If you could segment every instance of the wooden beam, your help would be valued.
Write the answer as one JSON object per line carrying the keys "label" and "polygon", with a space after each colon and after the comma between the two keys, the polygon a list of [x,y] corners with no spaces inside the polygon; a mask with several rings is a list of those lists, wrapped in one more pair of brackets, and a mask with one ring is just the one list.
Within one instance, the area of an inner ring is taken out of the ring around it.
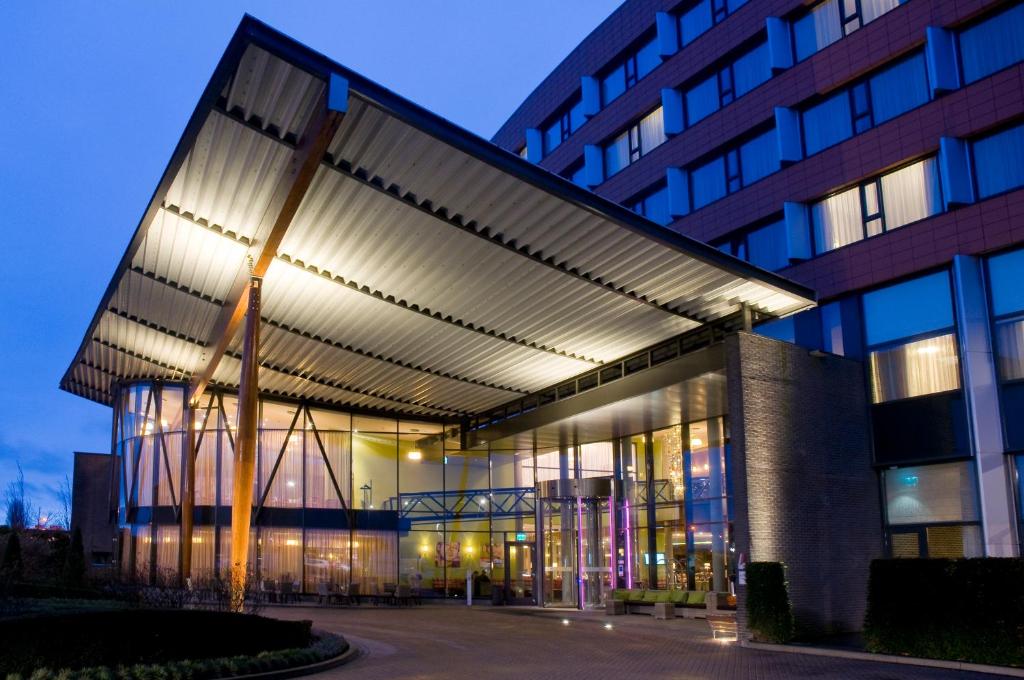
{"label": "wooden beam", "polygon": [[237,443],[234,451],[231,535],[230,600],[230,610],[239,612],[243,611],[248,577],[248,559],[249,537],[252,516],[253,490],[258,432],[258,360],[261,292],[262,280],[254,277],[249,284],[246,300],[245,329],[238,404],[239,416]]}
{"label": "wooden beam", "polygon": [[344,113],[327,108],[328,91],[326,87],[317,102],[314,113],[306,127],[300,144],[292,153],[286,171],[276,186],[269,205],[255,233],[246,255],[250,266],[240,268],[230,292],[223,305],[210,337],[201,367],[194,372],[190,386],[189,403],[196,405],[211,380],[227,348],[234,338],[246,314],[246,295],[251,277],[263,278],[277,254],[278,247],[290,226],[324,156],[342,121]]}

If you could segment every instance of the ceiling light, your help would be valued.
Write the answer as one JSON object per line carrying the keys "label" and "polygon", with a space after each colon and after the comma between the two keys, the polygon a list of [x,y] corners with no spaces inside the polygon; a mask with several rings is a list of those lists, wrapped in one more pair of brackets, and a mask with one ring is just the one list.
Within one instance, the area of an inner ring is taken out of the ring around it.
{"label": "ceiling light", "polygon": [[421,451],[417,450],[410,450],[407,455],[409,460],[418,461],[422,459],[423,455]]}

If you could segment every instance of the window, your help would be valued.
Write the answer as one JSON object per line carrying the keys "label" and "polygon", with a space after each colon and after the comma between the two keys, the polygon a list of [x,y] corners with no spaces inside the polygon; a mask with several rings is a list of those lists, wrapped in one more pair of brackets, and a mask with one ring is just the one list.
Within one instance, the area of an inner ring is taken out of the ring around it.
{"label": "window", "polygon": [[606,106],[617,98],[656,68],[661,62],[657,38],[655,37],[619,63],[601,79],[601,94],[602,106]]}
{"label": "window", "polygon": [[693,211],[722,198],[727,194],[725,179],[725,157],[719,157],[694,170],[691,175]]}
{"label": "window", "polygon": [[1024,126],[1019,126],[976,141],[973,145],[973,154],[978,194],[979,198],[983,199],[1024,185]]}
{"label": "window", "polygon": [[959,366],[955,336],[953,332],[952,303],[948,272],[939,272],[865,294],[862,299],[867,344],[870,348],[869,359],[873,402],[878,403],[959,389]]}
{"label": "window", "polygon": [[741,97],[772,77],[767,41],[751,51],[737,59],[731,67],[733,72],[732,77],[736,99]]}
{"label": "window", "polygon": [[701,0],[681,14],[679,20],[679,29],[680,45],[684,47],[690,44],[698,37],[706,32],[726,18],[748,2],[748,0]]}
{"label": "window", "polygon": [[1024,249],[989,257],[988,266],[989,281],[992,301],[992,313],[995,320],[994,329],[996,358],[1000,380],[1007,381],[1024,379]]}
{"label": "window", "polygon": [[820,254],[894,229],[941,212],[942,204],[938,174],[935,159],[929,158],[865,182],[858,186],[834,195],[812,205],[811,211],[816,253]]}
{"label": "window", "polygon": [[719,246],[721,250],[769,271],[775,271],[790,265],[786,233],[786,224],[781,220],[755,229],[742,232]]}
{"label": "window", "polygon": [[568,179],[579,186],[586,187],[586,169],[585,165],[582,164],[570,170],[567,176]]}
{"label": "window", "polygon": [[835,94],[820,103],[805,110],[802,115],[805,152],[809,156],[893,118],[927,102],[931,96],[923,54],[917,54],[886,68],[867,79]]}
{"label": "window", "polygon": [[718,110],[720,103],[718,85],[718,75],[716,74],[686,91],[685,96],[687,126],[691,126]]}
{"label": "window", "polygon": [[692,170],[690,174],[692,210],[696,210],[729,194],[733,193],[774,172],[780,168],[774,128],[745,143],[738,148],[729,150],[722,156],[714,159]]}
{"label": "window", "polygon": [[715,74],[684,90],[684,97],[686,105],[686,125],[691,126],[752,90],[772,77],[767,43],[765,42],[723,67]]}
{"label": "window", "polygon": [[604,149],[604,170],[606,179],[612,176],[628,165],[638,160],[665,141],[662,107],[659,107],[615,138]]}
{"label": "window", "polygon": [[583,114],[582,100],[577,100],[573,105],[561,113],[543,129],[543,135],[544,155],[549,154],[577,130],[586,120]]}
{"label": "window", "polygon": [[807,14],[793,22],[793,31],[796,61],[801,61],[898,6],[901,0],[827,0],[813,9]]}
{"label": "window", "polygon": [[668,192],[666,186],[662,186],[633,201],[632,208],[635,212],[646,217],[652,221],[662,225],[666,225],[670,223],[671,219],[669,211]]}
{"label": "window", "polygon": [[744,144],[740,148],[739,153],[742,171],[742,186],[747,186],[768,175],[778,170],[780,166],[778,144],[773,130],[754,139]]}
{"label": "window", "polygon": [[980,531],[977,492],[973,467],[970,462],[956,462],[889,469],[882,472],[885,492],[885,504],[892,557],[914,558],[919,557],[946,558],[979,557],[983,554]]}
{"label": "window", "polygon": [[964,83],[969,84],[1006,67],[1024,60],[1024,3],[1018,5],[963,31],[959,37]]}

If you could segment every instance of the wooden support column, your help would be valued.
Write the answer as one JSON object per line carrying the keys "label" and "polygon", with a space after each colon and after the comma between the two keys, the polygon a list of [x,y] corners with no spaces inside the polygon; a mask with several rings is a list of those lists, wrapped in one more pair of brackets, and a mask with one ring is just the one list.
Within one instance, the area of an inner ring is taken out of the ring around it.
{"label": "wooden support column", "polygon": [[262,278],[253,276],[249,284],[245,321],[238,407],[238,427],[234,458],[234,470],[232,506],[230,587],[230,603],[232,611],[243,611],[248,571],[248,558],[258,426],[258,360],[261,290]]}
{"label": "wooden support column", "polygon": [[179,580],[181,586],[188,585],[191,573],[194,520],[195,486],[195,469],[197,453],[197,449],[195,421],[196,409],[192,404],[188,404],[185,411],[186,425],[185,477],[181,500],[180,547],[180,563]]}

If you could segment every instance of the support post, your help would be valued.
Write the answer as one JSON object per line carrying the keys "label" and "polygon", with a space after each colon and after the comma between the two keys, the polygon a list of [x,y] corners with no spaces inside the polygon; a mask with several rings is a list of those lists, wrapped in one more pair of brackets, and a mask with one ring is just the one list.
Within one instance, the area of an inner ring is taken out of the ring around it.
{"label": "support post", "polygon": [[233,495],[232,500],[230,602],[232,611],[243,611],[248,565],[249,536],[252,510],[258,419],[258,361],[259,333],[262,278],[253,276],[249,285],[245,323],[239,394],[239,416],[237,437],[234,455]]}
{"label": "support post", "polygon": [[184,415],[186,419],[185,481],[181,499],[180,552],[180,558],[179,585],[184,586],[190,583],[191,573],[193,539],[195,491],[196,437],[195,421],[196,405],[188,403]]}

